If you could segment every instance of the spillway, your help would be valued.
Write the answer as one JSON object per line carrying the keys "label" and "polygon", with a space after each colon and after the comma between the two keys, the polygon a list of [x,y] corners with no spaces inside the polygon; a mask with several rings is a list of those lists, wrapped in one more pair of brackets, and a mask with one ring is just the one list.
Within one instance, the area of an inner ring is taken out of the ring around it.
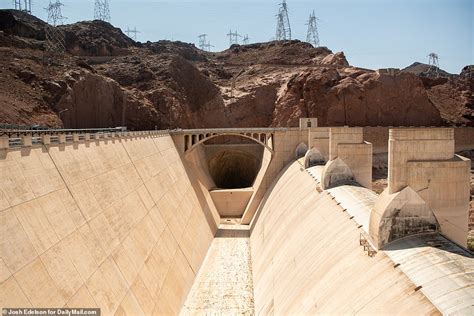
{"label": "spillway", "polygon": [[[322,166],[304,167],[304,159],[294,160],[294,150],[304,134],[287,135],[275,141],[277,151],[249,146],[245,150],[234,143],[226,147],[197,147],[189,154],[184,153],[180,143],[166,131],[98,139],[74,138],[74,142],[35,142],[27,146],[0,150],[0,307],[99,307],[104,315],[123,315],[276,314],[470,314],[474,313],[474,261],[472,255],[438,233],[406,237],[370,255],[361,243],[361,236],[368,233],[370,213],[378,196],[370,190],[350,183],[323,190],[322,185]],[[222,215],[216,206],[215,185],[237,163],[241,168],[254,167],[235,183],[253,187],[220,192],[224,194],[244,194],[250,203],[256,197],[256,211],[247,224],[240,218]]]}

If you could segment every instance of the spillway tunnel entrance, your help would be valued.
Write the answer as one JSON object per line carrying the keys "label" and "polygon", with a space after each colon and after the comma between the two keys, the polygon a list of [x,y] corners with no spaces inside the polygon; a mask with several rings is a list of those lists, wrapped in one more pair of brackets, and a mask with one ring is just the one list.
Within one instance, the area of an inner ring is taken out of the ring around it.
{"label": "spillway tunnel entrance", "polygon": [[258,173],[261,163],[261,159],[254,155],[243,150],[231,149],[225,149],[225,148],[212,157],[208,162],[210,174],[215,183],[217,188],[226,189],[234,189],[247,188],[252,186]]}

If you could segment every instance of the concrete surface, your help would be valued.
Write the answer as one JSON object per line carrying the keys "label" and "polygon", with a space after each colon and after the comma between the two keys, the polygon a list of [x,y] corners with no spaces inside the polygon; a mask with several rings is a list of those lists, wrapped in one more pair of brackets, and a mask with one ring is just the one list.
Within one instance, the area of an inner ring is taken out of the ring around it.
{"label": "concrete surface", "polygon": [[175,314],[179,312],[216,232],[208,223],[202,201],[196,195],[170,136],[150,136],[85,142],[61,145],[42,146],[0,151],[0,244],[1,262],[0,307],[101,307],[103,315],[120,314]]}
{"label": "concrete surface", "polygon": [[[371,214],[377,199],[373,192],[360,186],[346,185],[323,191],[323,165],[304,169],[305,157],[293,162],[297,145],[307,141],[307,131],[289,130],[273,130],[269,139],[265,130],[260,133],[273,151],[264,150],[261,168],[255,179],[252,196],[242,218],[221,219],[209,191],[216,187],[207,167],[205,151],[200,143],[183,156],[184,140],[180,134],[173,136],[143,132],[105,139],[72,137],[72,143],[36,145],[36,140],[22,139],[28,147],[0,151],[0,307],[101,307],[103,315],[281,314],[473,314],[474,265],[472,256],[438,234],[418,235],[388,243],[371,258],[361,245],[361,236],[367,233]],[[443,207],[447,217],[457,213],[446,200],[435,198],[448,194],[458,200],[465,192],[453,193],[463,182],[464,159],[453,155],[452,159],[437,161],[407,159],[404,165],[406,177],[398,178],[413,184],[435,183],[434,189],[426,196],[417,189],[419,196]],[[352,160],[366,169],[368,144],[362,143],[358,134],[330,145],[329,129],[313,129],[310,141],[326,160],[338,147],[337,159],[350,160],[351,149],[361,147],[360,160]],[[447,186],[440,186],[441,179],[446,179]],[[238,224],[252,222],[251,228]],[[62,143],[71,141],[63,135]]]}
{"label": "concrete surface", "polygon": [[180,314],[183,315],[254,315],[253,287],[250,252],[249,245],[249,237],[244,235],[239,234],[240,230],[238,225],[222,229],[226,225],[221,225],[221,230],[213,241],[206,257]]}
{"label": "concrete surface", "polygon": [[359,244],[360,225],[352,220],[333,199],[327,192],[318,193],[316,181],[304,170],[298,161],[289,165],[274,184],[251,235],[251,247],[254,283],[255,312],[260,315],[317,314],[389,314],[395,311],[399,314],[438,314],[436,307],[419,291],[415,291],[416,286],[401,272],[395,269],[393,261],[381,251],[372,258],[367,255]]}
{"label": "concrete surface", "polygon": [[[459,156],[455,155],[454,130],[449,128],[416,128],[411,129],[390,129],[389,150],[388,183],[387,196],[399,192],[407,186],[412,188],[434,213],[440,226],[441,232],[449,238],[463,247],[467,246],[469,200],[470,196],[470,160]],[[380,215],[385,212],[382,208],[376,211]],[[378,228],[374,227],[374,235]]]}

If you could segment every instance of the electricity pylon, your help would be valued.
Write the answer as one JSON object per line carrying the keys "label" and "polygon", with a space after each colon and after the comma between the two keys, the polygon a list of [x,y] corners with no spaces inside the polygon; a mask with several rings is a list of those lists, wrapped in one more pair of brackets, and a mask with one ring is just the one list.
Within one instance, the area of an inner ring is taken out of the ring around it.
{"label": "electricity pylon", "polygon": [[429,67],[427,71],[427,74],[430,75],[438,76],[439,74],[439,58],[438,54],[434,53],[431,53],[427,56],[429,59],[428,63]]}
{"label": "electricity pylon", "polygon": [[308,28],[306,41],[311,44],[315,47],[319,47],[320,45],[318,29],[317,24],[318,19],[316,18],[314,10],[310,15],[307,25],[308,25]]}
{"label": "electricity pylon", "polygon": [[245,35],[243,39],[243,45],[248,45],[249,43],[249,36],[247,35]]}
{"label": "electricity pylon", "polygon": [[103,21],[108,22],[110,23],[111,19],[110,15],[109,0],[95,0],[94,17],[95,20],[99,20]]}
{"label": "electricity pylon", "polygon": [[66,18],[62,15],[61,7],[64,5],[58,0],[50,0],[47,8],[46,9],[48,13],[48,24],[46,28],[46,51],[54,53],[61,53],[65,52],[65,35],[57,26],[62,24]]}
{"label": "electricity pylon", "polygon": [[286,0],[283,0],[283,1],[280,5],[279,11],[277,15],[277,21],[276,40],[291,40],[291,29],[289,17],[288,12],[288,6],[286,2]]}
{"label": "electricity pylon", "polygon": [[[23,11],[29,14],[31,14],[32,10],[31,9],[31,0],[13,0],[16,11],[17,10]],[[23,6],[22,4],[23,1]]]}
{"label": "electricity pylon", "polygon": [[125,32],[129,38],[132,38],[135,42],[137,39],[137,33],[139,33],[141,32],[137,30],[136,27],[133,29],[129,29],[128,26],[126,31],[125,29]]}
{"label": "electricity pylon", "polygon": [[229,45],[231,46],[239,43],[239,37],[243,37],[236,31],[235,32],[229,31],[230,32],[226,35],[229,37]]}

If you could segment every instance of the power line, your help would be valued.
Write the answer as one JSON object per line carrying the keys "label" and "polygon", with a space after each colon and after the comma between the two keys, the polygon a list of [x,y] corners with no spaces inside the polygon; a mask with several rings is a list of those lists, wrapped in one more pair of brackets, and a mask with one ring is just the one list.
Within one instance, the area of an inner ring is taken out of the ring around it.
{"label": "power line", "polygon": [[248,34],[244,36],[243,41],[243,45],[248,45],[249,43],[249,38]]}
{"label": "power line", "polygon": [[280,5],[279,11],[277,15],[277,21],[276,40],[291,40],[291,29],[288,11],[288,6],[286,2],[286,0],[283,0],[283,1]]}
{"label": "power line", "polygon": [[94,19],[103,21],[108,22],[110,23],[111,19],[110,15],[109,0],[95,0],[94,15]]}
{"label": "power line", "polygon": [[306,41],[311,44],[315,47],[319,47],[320,45],[318,29],[317,23],[318,19],[315,15],[315,14],[314,10],[310,15],[307,25],[308,25],[308,28]]}
{"label": "power line", "polygon": [[239,37],[243,37],[239,34],[238,34],[237,30],[234,32],[232,32],[231,29],[227,35],[229,38],[229,45],[231,46],[235,44],[239,44]]}
{"label": "power line", "polygon": [[128,26],[126,31],[125,29],[125,32],[129,38],[131,38],[135,41],[137,41],[137,33],[139,33],[141,32],[137,30],[136,27],[133,29],[129,29]]}
{"label": "power line", "polygon": [[[30,14],[32,13],[31,6],[31,0],[13,0],[14,5],[16,10],[22,11],[27,13]],[[22,4],[23,2],[23,6]]]}

